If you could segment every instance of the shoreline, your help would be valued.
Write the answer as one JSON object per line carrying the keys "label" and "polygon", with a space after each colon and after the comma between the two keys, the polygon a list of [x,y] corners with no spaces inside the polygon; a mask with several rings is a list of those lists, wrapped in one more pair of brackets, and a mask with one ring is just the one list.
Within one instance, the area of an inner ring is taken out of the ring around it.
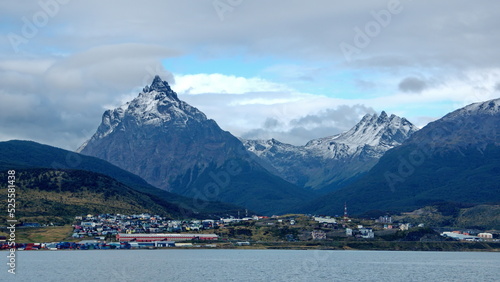
{"label": "shoreline", "polygon": [[[249,246],[238,246],[227,242],[221,243],[209,243],[214,247],[207,247],[206,244],[195,243],[191,246],[163,247],[148,247],[124,249],[116,248],[88,249],[91,250],[148,250],[177,249],[187,250],[200,249],[223,250],[318,250],[373,251],[403,251],[442,252],[500,252],[500,243],[494,242],[416,242],[404,241],[398,242],[376,241],[355,241],[349,242],[336,241],[332,242],[299,242],[295,243],[269,242],[264,242],[254,243]],[[83,249],[57,249],[56,250],[46,249],[20,250],[15,251],[88,251]],[[9,252],[9,249],[1,250],[0,251],[4,251]]]}

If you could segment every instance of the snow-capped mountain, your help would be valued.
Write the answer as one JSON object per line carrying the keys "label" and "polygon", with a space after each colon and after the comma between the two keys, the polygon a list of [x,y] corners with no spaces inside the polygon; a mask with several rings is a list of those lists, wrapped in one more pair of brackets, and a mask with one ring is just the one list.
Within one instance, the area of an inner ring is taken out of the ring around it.
{"label": "snow-capped mountain", "polygon": [[202,112],[186,103],[178,99],[177,95],[170,87],[167,82],[161,80],[160,76],[156,76],[150,86],[146,86],[140,94],[133,100],[113,110],[107,110],[103,115],[102,122],[94,136],[88,141],[83,144],[77,151],[83,151],[89,142],[93,142],[102,139],[116,131],[124,131],[128,127],[141,126],[164,127],[167,123],[179,127],[186,127],[189,121],[198,123],[207,121],[207,117]]}
{"label": "snow-capped mountain", "polygon": [[483,147],[487,144],[500,144],[500,138],[499,121],[500,107],[500,98],[488,101],[471,104],[448,114],[439,120],[429,123],[420,134],[409,140],[416,144],[431,144],[438,147],[448,147],[455,148],[472,146]]}
{"label": "snow-capped mountain", "polygon": [[[273,139],[269,140],[247,140],[243,143],[247,149],[260,157],[263,163],[274,168],[274,172],[291,182],[304,187],[315,189],[320,189],[328,185],[339,186],[371,168],[386,151],[400,144],[419,129],[406,119],[394,115],[388,116],[384,111],[379,115],[365,115],[360,122],[347,132],[333,136],[312,140],[304,146],[296,146],[285,144]],[[337,188],[331,186],[329,190]]]}
{"label": "snow-capped mountain", "polygon": [[[224,201],[244,206],[252,210],[264,213],[276,212],[286,204],[295,204],[309,196],[305,191],[268,172],[246,151],[240,140],[218,126],[216,122],[208,118],[196,108],[180,100],[176,94],[165,81],[156,76],[150,86],[146,86],[138,96],[131,101],[113,110],[108,110],[103,114],[102,122],[93,136],[79,148],[79,152],[106,160],[122,168],[140,176],[151,184],[162,189],[201,200]],[[258,179],[258,181],[249,181],[248,179]]]}
{"label": "snow-capped mountain", "polygon": [[353,213],[362,213],[370,210],[395,211],[411,211],[430,204],[448,202],[469,204],[500,203],[500,98],[488,101],[472,104],[452,112],[420,129],[400,145],[384,154],[373,168],[357,181],[340,189],[315,200],[303,207],[298,208],[301,212],[320,213],[335,211],[339,212],[343,204],[347,201]]}
{"label": "snow-capped mountain", "polygon": [[364,152],[369,153],[374,157],[379,157],[389,149],[401,144],[401,143],[419,129],[411,123],[405,118],[399,117],[393,114],[389,117],[384,111],[379,115],[365,115],[360,122],[347,132],[330,137],[313,140],[307,143],[305,147],[321,155],[325,158],[332,158],[336,159],[357,156]]}

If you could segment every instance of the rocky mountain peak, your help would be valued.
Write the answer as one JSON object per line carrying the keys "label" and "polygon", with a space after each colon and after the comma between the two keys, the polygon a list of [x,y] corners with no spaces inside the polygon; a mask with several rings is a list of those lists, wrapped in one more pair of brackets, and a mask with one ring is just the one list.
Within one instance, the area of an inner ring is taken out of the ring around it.
{"label": "rocky mountain peak", "polygon": [[367,115],[356,125],[350,130],[344,133],[335,136],[324,138],[334,142],[348,145],[351,150],[356,150],[357,147],[366,145],[375,146],[395,146],[400,144],[411,135],[419,129],[406,119],[393,114],[389,117],[385,111],[381,111],[380,117],[376,114],[371,115]]}
{"label": "rocky mountain peak", "polygon": [[164,100],[166,97],[175,101],[179,101],[179,100],[176,93],[172,90],[167,81],[162,80],[157,74],[150,86],[145,86],[143,89],[143,93],[153,93],[154,95],[154,99],[157,100]]}
{"label": "rocky mountain peak", "polygon": [[266,164],[272,166],[279,175],[289,181],[304,187],[317,189],[333,183],[341,183],[347,179],[370,169],[387,150],[399,145],[419,129],[404,118],[399,117],[393,114],[389,116],[385,111],[380,114],[368,114],[363,117],[360,122],[348,131],[337,135],[311,140],[304,146],[298,146],[282,143],[274,139],[268,140],[247,140],[243,143],[247,149],[258,156]]}
{"label": "rocky mountain peak", "polygon": [[104,138],[113,133],[120,131],[125,131],[144,126],[148,127],[163,128],[170,127],[185,128],[189,122],[202,123],[208,120],[206,116],[196,108],[178,99],[177,94],[172,90],[167,82],[162,80],[159,76],[156,76],[150,86],[146,86],[138,96],[131,101],[124,104],[114,109],[106,110],[102,117],[102,121],[96,132],[92,138],[84,143],[77,151],[82,152],[88,144]]}
{"label": "rocky mountain peak", "polygon": [[296,205],[310,196],[305,191],[270,173],[249,154],[239,140],[228,132],[221,129],[214,120],[209,119],[198,109],[179,99],[166,82],[156,75],[152,83],[127,104],[104,113],[102,122],[93,137],[80,148],[81,153],[106,160],[143,178],[151,184],[159,188],[186,196],[196,198],[196,205],[204,206],[207,200],[236,203],[258,212],[274,214],[291,204]]}
{"label": "rocky mountain peak", "polygon": [[[382,111],[379,117],[379,120],[386,120],[388,117],[387,113],[384,111]],[[391,117],[393,116],[395,115],[391,115]]]}

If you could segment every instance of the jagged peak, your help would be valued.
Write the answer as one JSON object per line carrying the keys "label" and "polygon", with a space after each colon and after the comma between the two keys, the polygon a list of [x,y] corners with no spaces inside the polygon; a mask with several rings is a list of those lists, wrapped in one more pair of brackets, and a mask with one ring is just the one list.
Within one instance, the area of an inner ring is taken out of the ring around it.
{"label": "jagged peak", "polygon": [[375,117],[376,119],[377,115],[376,113],[374,114],[365,114],[359,123],[364,123],[368,121],[373,119]]}
{"label": "jagged peak", "polygon": [[176,93],[173,91],[167,81],[162,80],[160,76],[156,75],[153,80],[150,86],[145,86],[143,89],[143,93],[148,93],[157,92],[154,98],[156,100],[162,100],[166,98],[169,98],[177,101],[179,100]]}

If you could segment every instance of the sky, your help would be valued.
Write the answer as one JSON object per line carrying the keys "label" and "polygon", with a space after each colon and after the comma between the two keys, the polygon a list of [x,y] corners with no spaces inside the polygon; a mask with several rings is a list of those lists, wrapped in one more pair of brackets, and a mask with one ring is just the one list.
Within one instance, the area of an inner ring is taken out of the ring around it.
{"label": "sky", "polygon": [[300,145],[312,139],[337,134],[349,129],[365,115],[385,112],[405,117],[419,127],[465,105],[500,97],[500,16],[500,2],[485,0],[470,1],[456,0],[377,0],[355,1],[320,0],[310,1],[285,0],[82,1],[67,0],[41,0],[37,1],[0,1],[0,140],[22,139],[34,141],[74,151],[95,132],[106,109],[115,108],[134,98],[157,74],[170,83],[180,98],[201,110],[221,127],[239,137],[250,139],[275,138],[283,142]]}

